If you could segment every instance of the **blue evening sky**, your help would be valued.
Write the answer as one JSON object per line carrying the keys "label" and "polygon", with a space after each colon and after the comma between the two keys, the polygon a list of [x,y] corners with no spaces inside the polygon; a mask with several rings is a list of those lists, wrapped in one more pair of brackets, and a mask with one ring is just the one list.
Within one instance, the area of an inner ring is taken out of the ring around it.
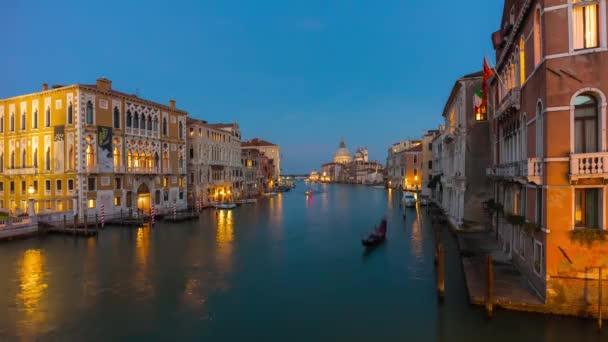
{"label": "blue evening sky", "polygon": [[0,32],[3,44],[0,55],[0,98],[39,90],[42,83],[57,84],[92,83],[100,76],[111,78],[115,89],[130,93],[138,91],[141,97],[164,103],[172,98],[192,116],[213,122],[238,122],[245,138],[260,137],[281,145],[283,158],[283,173],[306,173],[331,159],[342,136],[351,151],[357,146],[368,146],[371,158],[384,161],[389,144],[403,139],[419,137],[423,129],[433,129],[442,121],[441,110],[454,82],[461,75],[480,70],[484,54],[492,55],[490,34],[498,28],[503,1],[480,1],[468,2],[448,0],[422,1],[391,0],[375,1],[284,0],[160,1],[0,1]]}

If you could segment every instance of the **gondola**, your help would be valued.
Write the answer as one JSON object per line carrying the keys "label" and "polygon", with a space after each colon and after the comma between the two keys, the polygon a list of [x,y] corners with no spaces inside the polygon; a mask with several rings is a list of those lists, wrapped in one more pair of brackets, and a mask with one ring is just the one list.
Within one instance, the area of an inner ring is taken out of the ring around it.
{"label": "gondola", "polygon": [[385,218],[383,218],[379,226],[374,229],[366,238],[362,239],[362,246],[369,248],[377,246],[383,242],[384,242],[386,238],[387,222]]}

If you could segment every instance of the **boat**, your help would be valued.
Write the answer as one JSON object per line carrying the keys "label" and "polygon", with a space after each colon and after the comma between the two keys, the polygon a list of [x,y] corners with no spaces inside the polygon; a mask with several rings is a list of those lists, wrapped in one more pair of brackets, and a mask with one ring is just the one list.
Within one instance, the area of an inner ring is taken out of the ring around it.
{"label": "boat", "polygon": [[313,190],[311,189],[310,189],[306,191],[305,194],[307,197],[310,196],[314,195],[313,194]]}
{"label": "boat", "polygon": [[280,185],[275,188],[276,192],[289,192],[291,189],[291,187],[286,185]]}
{"label": "boat", "polygon": [[263,195],[269,197],[275,196],[278,194],[275,192],[266,192],[264,193],[263,194]]}
{"label": "boat", "polygon": [[362,239],[362,246],[369,248],[377,246],[385,241],[386,236],[387,222],[385,217],[381,221],[380,225],[375,228],[366,238]]}
{"label": "boat", "polygon": [[415,207],[417,202],[415,193],[410,192],[406,192],[403,196],[402,201],[402,205],[405,207]]}
{"label": "boat", "polygon": [[239,204],[252,204],[257,203],[257,199],[253,198],[249,199],[245,199],[237,200],[236,203]]}
{"label": "boat", "polygon": [[217,204],[215,205],[215,209],[233,209],[237,207],[237,205],[233,203],[220,203],[222,204]]}

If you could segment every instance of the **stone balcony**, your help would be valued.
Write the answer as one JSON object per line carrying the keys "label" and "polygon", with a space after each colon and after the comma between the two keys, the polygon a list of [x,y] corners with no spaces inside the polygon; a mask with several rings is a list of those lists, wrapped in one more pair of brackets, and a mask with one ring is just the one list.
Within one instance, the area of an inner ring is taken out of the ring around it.
{"label": "stone balcony", "polygon": [[499,105],[496,110],[496,118],[499,118],[505,113],[512,109],[519,110],[521,102],[520,99],[520,87],[515,87],[508,92],[502,99]]}
{"label": "stone balcony", "polygon": [[529,158],[522,161],[500,164],[492,168],[486,168],[486,175],[491,177],[524,181],[531,182],[537,184],[541,184],[543,180],[543,163],[542,158]]}
{"label": "stone balcony", "polygon": [[35,167],[26,167],[24,168],[8,168],[4,169],[4,174],[7,176],[12,176],[29,175],[33,175],[37,172]]}
{"label": "stone balcony", "polygon": [[131,167],[127,168],[128,173],[143,174],[148,174],[159,173],[159,168],[157,167]]}
{"label": "stone balcony", "polygon": [[576,153],[570,154],[570,172],[569,177],[571,181],[583,178],[608,178],[608,152],[596,152],[594,153]]}

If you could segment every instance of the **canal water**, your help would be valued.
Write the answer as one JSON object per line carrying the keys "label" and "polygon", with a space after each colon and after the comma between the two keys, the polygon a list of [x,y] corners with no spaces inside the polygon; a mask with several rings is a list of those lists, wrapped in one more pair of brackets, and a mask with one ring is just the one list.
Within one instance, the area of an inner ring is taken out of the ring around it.
{"label": "canal water", "polygon": [[[198,221],[136,228],[109,227],[96,238],[78,238],[54,235],[0,244],[0,340],[168,340],[191,339],[213,341],[524,341],[608,341],[608,332],[599,335],[592,321],[499,311],[490,322],[484,318],[483,310],[469,305],[455,242],[447,231],[442,235],[446,243],[446,299],[444,305],[437,305],[433,259],[433,230],[423,210],[408,209],[405,221],[399,211],[397,193],[363,186],[335,185],[315,185],[315,194],[309,199],[304,194],[304,183],[293,191],[230,211],[206,210]],[[363,250],[359,239],[378,222],[383,214],[388,218],[388,236],[385,244],[368,253]]]}

